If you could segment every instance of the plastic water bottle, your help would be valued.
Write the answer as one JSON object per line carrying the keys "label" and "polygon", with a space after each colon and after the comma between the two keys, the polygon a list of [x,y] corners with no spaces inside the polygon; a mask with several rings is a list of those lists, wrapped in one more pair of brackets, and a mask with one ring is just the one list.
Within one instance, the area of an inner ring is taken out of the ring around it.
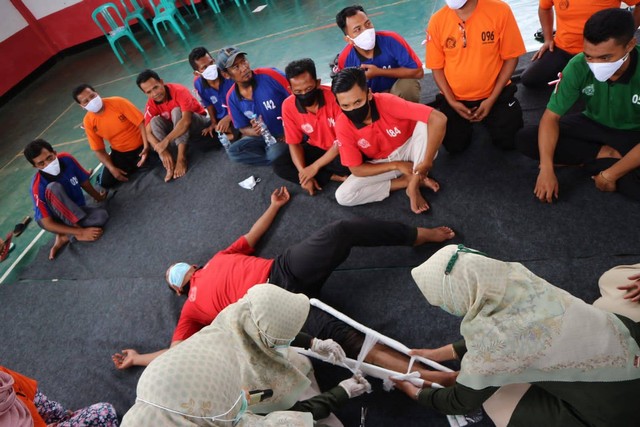
{"label": "plastic water bottle", "polygon": [[221,144],[225,150],[228,150],[231,144],[231,143],[226,134],[226,133],[218,131],[217,132],[218,138]]}
{"label": "plastic water bottle", "polygon": [[245,116],[250,120],[255,120],[259,124],[263,138],[267,147],[269,147],[277,143],[277,141],[271,134],[263,120],[257,116],[257,114],[251,111],[245,111]]}

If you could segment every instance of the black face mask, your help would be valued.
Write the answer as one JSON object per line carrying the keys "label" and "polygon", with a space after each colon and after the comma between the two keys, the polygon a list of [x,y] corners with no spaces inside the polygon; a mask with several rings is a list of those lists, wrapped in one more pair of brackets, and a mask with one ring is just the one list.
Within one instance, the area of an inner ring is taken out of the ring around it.
{"label": "black face mask", "polygon": [[295,96],[296,98],[300,103],[303,107],[309,107],[315,104],[318,99],[318,94],[319,90],[316,88],[304,94],[296,94]]}
{"label": "black face mask", "polygon": [[360,107],[354,109],[349,111],[341,110],[353,123],[363,123],[367,117],[369,113],[370,108],[368,100],[365,104]]}

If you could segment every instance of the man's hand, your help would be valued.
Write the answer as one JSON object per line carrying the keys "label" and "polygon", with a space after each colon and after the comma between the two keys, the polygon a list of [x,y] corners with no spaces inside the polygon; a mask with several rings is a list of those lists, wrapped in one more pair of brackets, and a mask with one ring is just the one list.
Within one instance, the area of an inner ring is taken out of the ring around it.
{"label": "man's hand", "polygon": [[488,98],[483,101],[480,104],[472,113],[470,121],[473,122],[480,122],[485,119],[490,112],[495,102],[496,101]]}
{"label": "man's hand", "polygon": [[154,150],[159,154],[164,153],[168,147],[169,141],[165,139],[164,140],[159,142],[159,143],[154,146]]}
{"label": "man's hand", "polygon": [[106,190],[102,190],[102,191],[98,193],[98,197],[97,197],[94,199],[98,202],[101,202],[105,200],[107,198],[107,194],[108,194]]}
{"label": "man's hand", "polygon": [[379,67],[373,64],[361,64],[359,67],[365,71],[366,78],[369,79],[376,77],[379,75]]}
{"label": "man's hand", "polygon": [[473,115],[477,107],[475,107],[471,109],[469,108],[461,102],[457,101],[454,102],[449,105],[463,118],[470,121],[473,119]]}
{"label": "man's hand", "polygon": [[321,355],[328,358],[331,363],[336,364],[341,364],[346,360],[346,355],[342,347],[338,343],[331,339],[321,340],[317,338],[313,338],[310,350]]}
{"label": "man's hand", "polygon": [[121,351],[123,352],[112,355],[112,360],[114,364],[117,369],[122,370],[127,369],[135,365],[135,358],[139,356],[138,352],[133,349],[126,349]]}
{"label": "man's hand", "polygon": [[286,187],[282,186],[282,187],[276,189],[271,195],[271,205],[279,208],[285,205],[290,199],[290,195]]}
{"label": "man's hand", "polygon": [[85,228],[81,228],[79,234],[76,235],[77,240],[82,241],[94,241],[98,239],[102,236],[103,232],[102,228],[94,227],[89,227]]}
{"label": "man's hand", "polygon": [[423,178],[426,177],[431,170],[433,166],[433,163],[428,161],[424,161],[419,163],[414,167],[414,173],[416,173],[422,176]]}
{"label": "man's hand", "polygon": [[301,186],[304,190],[308,192],[310,196],[314,196],[316,192],[317,191],[321,191],[322,189],[317,182],[315,178],[308,180],[305,184],[301,184]]}
{"label": "man's hand", "polygon": [[115,179],[121,182],[126,182],[129,180],[125,171],[119,168],[114,166],[115,167],[109,168],[109,171]]}
{"label": "man's hand", "polygon": [[610,179],[608,175],[605,174],[606,171],[601,171],[600,173],[592,177],[595,183],[596,188],[601,191],[610,192],[616,192],[616,180]]}
{"label": "man's hand", "polygon": [[299,172],[299,181],[301,185],[304,185],[307,181],[312,179],[316,176],[318,172],[318,168],[313,164],[306,167]]}
{"label": "man's hand", "polygon": [[213,137],[213,132],[215,131],[216,125],[213,123],[211,123],[211,125],[207,127],[202,130],[202,136],[208,136]]}
{"label": "man's hand", "polygon": [[550,41],[545,41],[541,47],[533,56],[531,60],[534,61],[540,58],[547,50],[551,52],[555,51],[554,50],[554,41],[552,40]]}
{"label": "man's hand", "polygon": [[558,199],[559,188],[558,181],[553,169],[541,169],[538,176],[534,190],[534,194],[541,202],[552,203],[554,197]]}
{"label": "man's hand", "polygon": [[410,176],[413,175],[413,163],[408,161],[397,161],[396,164],[396,169],[404,175]]}
{"label": "man's hand", "polygon": [[227,115],[218,121],[218,122],[215,129],[218,132],[230,133],[231,123],[231,119],[230,115]]}
{"label": "man's hand", "polygon": [[146,161],[150,150],[148,145],[145,145],[143,149],[139,155],[140,160],[138,162],[136,166],[139,168],[143,166],[144,165]]}
{"label": "man's hand", "polygon": [[260,117],[257,119],[252,119],[250,122],[252,129],[257,135],[261,136],[263,133],[262,127],[260,126],[259,122],[262,116],[258,116]]}
{"label": "man's hand", "polygon": [[640,274],[636,274],[627,278],[630,280],[636,281],[627,285],[618,286],[617,289],[627,291],[627,293],[624,297],[624,299],[628,299],[634,302],[640,303]]}

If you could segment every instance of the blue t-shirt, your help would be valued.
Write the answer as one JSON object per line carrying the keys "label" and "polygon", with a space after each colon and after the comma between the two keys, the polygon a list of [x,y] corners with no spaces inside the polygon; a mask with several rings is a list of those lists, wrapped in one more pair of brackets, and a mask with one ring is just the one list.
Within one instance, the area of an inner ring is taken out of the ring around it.
{"label": "blue t-shirt", "polygon": [[[374,49],[374,56],[370,59],[365,58],[360,55],[352,44],[347,45],[340,54],[338,60],[338,68],[341,70],[348,67],[360,67],[361,64],[372,64],[380,68],[411,68],[413,69],[422,68],[422,63],[414,51],[402,37],[395,32],[387,31],[376,31],[376,41]],[[397,79],[386,77],[375,77],[368,80],[367,84],[373,92],[384,92],[389,91]]]}
{"label": "blue t-shirt", "polygon": [[214,107],[216,114],[216,119],[219,120],[226,116],[228,113],[225,105],[227,93],[232,86],[234,82],[229,79],[222,78],[219,90],[214,89],[208,84],[204,78],[200,77],[194,80],[194,86],[201,100],[202,105],[205,109],[210,106]]}
{"label": "blue t-shirt", "polygon": [[67,194],[73,202],[79,206],[85,206],[86,204],[83,192],[80,185],[88,180],[90,177],[89,173],[80,165],[74,157],[67,153],[58,153],[58,157],[61,170],[59,175],[50,180],[51,175],[47,175],[39,171],[33,178],[31,184],[31,190],[36,221],[52,216],[52,212],[48,205],[45,194],[47,185],[51,182],[57,182],[61,184]]}
{"label": "blue t-shirt", "polygon": [[261,116],[267,127],[274,137],[279,137],[284,134],[284,130],[281,118],[281,109],[283,101],[290,95],[288,87],[288,83],[283,73],[279,70],[275,68],[260,68],[253,70],[255,82],[253,89],[253,100],[249,100],[241,97],[235,84],[232,86],[227,95],[227,103],[235,128],[240,129],[250,126],[250,119],[246,117],[245,112],[250,111],[254,113],[258,116]]}

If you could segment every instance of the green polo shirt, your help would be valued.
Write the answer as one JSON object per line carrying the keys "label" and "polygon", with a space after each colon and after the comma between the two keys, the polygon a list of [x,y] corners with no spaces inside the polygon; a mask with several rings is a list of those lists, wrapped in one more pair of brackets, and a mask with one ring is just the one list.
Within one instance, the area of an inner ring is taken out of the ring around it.
{"label": "green polo shirt", "polygon": [[640,131],[640,69],[638,65],[638,54],[640,47],[636,46],[630,56],[631,63],[623,75],[615,82],[610,81],[602,82],[598,81],[588,67],[583,52],[572,58],[562,72],[562,78],[548,103],[547,108],[558,115],[564,115],[580,97],[586,104],[585,116],[605,126],[615,129]]}

